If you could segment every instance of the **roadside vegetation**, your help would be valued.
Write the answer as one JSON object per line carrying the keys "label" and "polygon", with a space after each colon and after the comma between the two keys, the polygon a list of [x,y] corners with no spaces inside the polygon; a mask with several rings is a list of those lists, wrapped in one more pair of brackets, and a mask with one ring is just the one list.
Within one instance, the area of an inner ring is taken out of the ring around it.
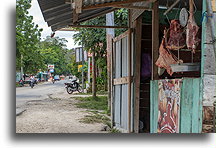
{"label": "roadside vegetation", "polygon": [[78,108],[84,108],[88,109],[97,110],[102,112],[106,112],[109,115],[110,114],[108,110],[107,100],[107,96],[99,96],[95,97],[89,96],[91,97],[78,97],[74,99],[79,100],[79,102],[75,104]]}
{"label": "roadside vegetation", "polygon": [[119,133],[120,131],[111,128],[110,112],[108,109],[108,107],[107,96],[100,96],[94,97],[90,96],[92,97],[76,97],[75,99],[79,101],[79,102],[75,104],[78,108],[83,108],[88,109],[87,111],[89,114],[85,116],[85,117],[80,120],[80,122],[91,124],[96,123],[102,123],[106,125],[106,129],[105,130],[110,132],[111,133]]}
{"label": "roadside vegetation", "polygon": [[75,58],[71,56],[74,54],[74,51],[66,48],[67,40],[63,38],[47,36],[46,39],[41,40],[41,34],[43,29],[33,22],[33,16],[29,15],[29,9],[31,8],[31,4],[32,0],[17,0],[16,3],[16,71],[20,71],[22,66],[24,74],[32,74],[36,75],[40,71],[47,71],[47,64],[55,64],[55,74],[67,74],[72,73],[73,65],[72,63]]}

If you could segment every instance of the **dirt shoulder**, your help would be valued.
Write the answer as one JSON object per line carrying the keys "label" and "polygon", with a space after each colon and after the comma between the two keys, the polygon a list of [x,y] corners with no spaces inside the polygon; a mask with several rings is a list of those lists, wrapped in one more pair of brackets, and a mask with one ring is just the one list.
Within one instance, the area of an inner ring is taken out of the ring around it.
{"label": "dirt shoulder", "polygon": [[101,131],[102,128],[103,130],[104,124],[100,123],[96,123],[92,124],[81,123],[80,120],[85,116],[90,114],[86,109],[78,108],[74,105],[78,101],[69,97],[71,96],[60,94],[56,94],[58,95],[53,95],[49,96],[49,98],[41,100],[35,100],[27,102],[26,107],[26,111],[24,112],[20,115],[16,117],[16,133],[108,133],[105,131]]}

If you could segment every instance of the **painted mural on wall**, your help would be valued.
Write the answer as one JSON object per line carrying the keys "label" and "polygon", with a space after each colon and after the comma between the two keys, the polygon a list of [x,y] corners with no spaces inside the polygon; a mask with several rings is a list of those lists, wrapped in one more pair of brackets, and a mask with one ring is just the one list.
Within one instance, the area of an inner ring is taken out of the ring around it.
{"label": "painted mural on wall", "polygon": [[179,128],[180,100],[180,91],[182,83],[182,79],[173,79],[171,80],[159,80],[158,84],[159,88],[158,102],[158,133],[177,133],[179,132]]}

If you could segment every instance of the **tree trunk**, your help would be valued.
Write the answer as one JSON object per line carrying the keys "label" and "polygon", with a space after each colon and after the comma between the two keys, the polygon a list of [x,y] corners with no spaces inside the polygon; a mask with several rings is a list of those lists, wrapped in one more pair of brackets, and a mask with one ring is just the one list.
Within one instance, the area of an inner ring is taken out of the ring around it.
{"label": "tree trunk", "polygon": [[92,97],[96,97],[96,71],[95,58],[95,53],[96,52],[92,51]]}

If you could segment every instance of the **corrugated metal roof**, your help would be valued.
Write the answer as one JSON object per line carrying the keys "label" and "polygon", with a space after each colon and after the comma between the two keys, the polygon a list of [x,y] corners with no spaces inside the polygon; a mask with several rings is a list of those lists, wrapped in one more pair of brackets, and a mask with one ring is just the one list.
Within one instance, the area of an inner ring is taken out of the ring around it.
{"label": "corrugated metal roof", "polygon": [[[43,15],[44,19],[51,28],[54,31],[64,27],[66,27],[73,24],[73,16],[72,12],[73,12],[71,5],[72,4],[65,3],[65,0],[38,0],[39,5]],[[91,19],[100,15],[102,15],[110,12],[116,10],[116,8],[109,7],[105,7],[103,8],[94,9],[88,10],[83,10],[81,14],[79,14],[78,19],[78,23]],[[83,2],[83,6],[87,6],[96,4],[100,4],[117,1],[125,1],[123,0],[84,0]]]}
{"label": "corrugated metal roof", "polygon": [[126,1],[124,0],[83,0],[83,6],[88,6],[92,5],[101,4],[113,2],[122,1]]}
{"label": "corrugated metal roof", "polygon": [[[50,26],[51,27],[53,31],[57,30],[61,28],[67,27],[69,25],[73,25],[73,16],[72,12],[73,12],[71,4],[70,5],[71,0],[38,0],[39,5],[41,9],[43,16],[49,27]],[[116,10],[116,8],[108,7],[103,7],[101,8],[85,10],[82,10],[82,13],[78,15],[78,23],[91,19],[100,15],[102,15],[110,12],[114,10]],[[83,0],[83,7],[92,6],[92,5],[109,3],[112,2],[117,2],[128,1],[126,0]],[[166,1],[164,0],[160,0],[159,3],[162,6],[167,6],[167,4],[171,4],[176,0],[170,0]],[[201,9],[201,0],[194,1],[198,7],[198,9]],[[148,2],[146,1],[147,3],[145,4],[148,4]]]}

